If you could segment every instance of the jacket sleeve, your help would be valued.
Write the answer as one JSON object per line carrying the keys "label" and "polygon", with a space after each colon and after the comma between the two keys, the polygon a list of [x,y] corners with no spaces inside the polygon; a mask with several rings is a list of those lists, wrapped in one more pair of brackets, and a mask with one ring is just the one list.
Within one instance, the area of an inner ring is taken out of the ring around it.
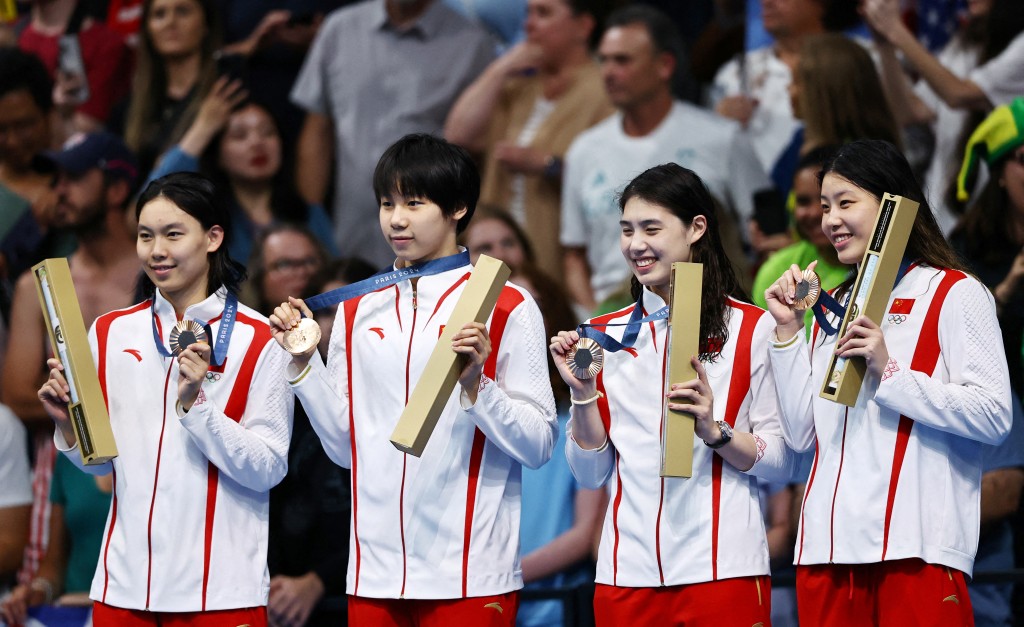
{"label": "jacket sleeve", "polygon": [[290,356],[275,342],[269,341],[264,347],[248,390],[249,396],[244,414],[238,422],[224,414],[223,410],[211,402],[204,402],[202,394],[188,412],[182,412],[179,405],[178,414],[181,424],[189,433],[192,440],[208,459],[225,475],[243,486],[256,491],[267,491],[282,480],[287,472],[287,454],[291,435],[294,401],[284,375]]}
{"label": "jacket sleeve", "polygon": [[460,392],[460,405],[469,417],[492,443],[515,460],[530,468],[538,468],[550,459],[557,436],[558,426],[553,395],[549,380],[544,328],[540,312],[535,302],[529,296],[510,313],[498,350],[495,382],[483,375],[476,402],[470,407],[465,392]]}
{"label": "jacket sleeve", "polygon": [[351,468],[351,451],[349,411],[349,400],[347,394],[348,373],[344,305],[338,308],[331,335],[326,368],[318,352],[314,353],[307,369],[291,382],[292,388],[304,407],[314,430],[320,439],[324,449],[330,459],[343,468]]}
{"label": "jacket sleeve", "polygon": [[1009,432],[1012,417],[1009,376],[993,299],[987,289],[979,281],[969,278],[960,281],[951,288],[944,301],[939,319],[938,339],[941,352],[938,369],[948,371],[948,380],[933,377],[928,374],[911,370],[909,364],[890,359],[873,399],[881,405],[933,428],[990,445],[998,445]]}
{"label": "jacket sleeve", "polygon": [[572,436],[572,419],[566,426],[567,432],[565,454],[571,470],[578,483],[585,489],[597,489],[606,483],[612,475],[615,457],[615,451],[609,439],[599,449],[587,450],[580,447]]}
{"label": "jacket sleeve", "polygon": [[757,454],[753,466],[746,472],[769,481],[789,481],[795,469],[795,456],[785,442],[781,427],[780,412],[774,374],[765,345],[766,340],[773,332],[774,322],[770,315],[766,313],[761,315],[751,343],[751,358],[749,422],[757,447]]}
{"label": "jacket sleeve", "polygon": [[767,348],[773,373],[786,373],[774,379],[777,400],[780,411],[780,425],[785,441],[794,451],[801,452],[811,449],[815,443],[815,432],[813,416],[813,403],[817,393],[812,373],[810,348],[802,331],[795,336],[793,343],[780,348],[774,344],[774,330],[769,336]]}

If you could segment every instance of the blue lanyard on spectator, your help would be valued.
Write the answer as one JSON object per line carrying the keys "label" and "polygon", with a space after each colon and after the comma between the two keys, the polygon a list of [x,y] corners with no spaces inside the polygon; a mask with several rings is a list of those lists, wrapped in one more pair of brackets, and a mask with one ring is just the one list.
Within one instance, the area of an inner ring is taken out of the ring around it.
{"label": "blue lanyard on spectator", "polygon": [[[577,331],[581,338],[588,338],[593,340],[604,349],[610,352],[617,352],[633,346],[638,338],[639,331],[644,323],[666,319],[669,313],[669,306],[665,306],[646,317],[642,317],[642,294],[636,303],[628,321],[624,323],[605,323],[601,324],[585,323],[578,326]],[[626,329],[621,341],[616,340],[606,333],[595,329],[599,326],[603,327],[616,326],[624,326]]]}
{"label": "blue lanyard on spectator", "polygon": [[462,252],[402,268],[397,269],[390,267],[366,279],[303,300],[310,310],[317,310],[329,307],[347,300],[408,280],[440,273],[470,265],[470,257],[468,249]]}
{"label": "blue lanyard on spectator", "polygon": [[[846,308],[841,304],[830,294],[826,291],[822,290],[818,299],[812,309],[815,318],[822,329],[829,337],[838,333],[838,327],[831,324],[827,318],[826,310],[830,311],[838,317],[840,324],[846,314]],[[897,276],[893,288],[893,290],[907,273],[913,264],[912,260],[908,258],[904,258],[901,262]]]}
{"label": "blue lanyard on spectator", "polygon": [[[223,310],[217,338],[213,346],[211,357],[211,363],[218,367],[224,364],[233,329],[238,307],[238,299],[235,294],[228,292]],[[151,309],[152,317],[152,328],[154,340],[158,351],[165,357],[173,357],[173,353],[165,346],[157,328],[156,315],[156,295],[154,295]],[[209,323],[196,320],[199,324],[207,329],[207,333],[211,336]]]}

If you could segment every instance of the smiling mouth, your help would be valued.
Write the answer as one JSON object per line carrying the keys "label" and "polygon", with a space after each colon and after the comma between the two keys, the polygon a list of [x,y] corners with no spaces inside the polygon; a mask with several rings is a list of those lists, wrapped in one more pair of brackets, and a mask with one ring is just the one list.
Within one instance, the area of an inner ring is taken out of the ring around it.
{"label": "smiling mouth", "polygon": [[849,240],[852,239],[852,235],[846,234],[835,236],[832,239],[833,243],[837,245],[844,243]]}
{"label": "smiling mouth", "polygon": [[635,265],[639,268],[645,268],[650,266],[654,264],[656,260],[653,258],[643,258],[639,259],[634,259],[633,261]]}

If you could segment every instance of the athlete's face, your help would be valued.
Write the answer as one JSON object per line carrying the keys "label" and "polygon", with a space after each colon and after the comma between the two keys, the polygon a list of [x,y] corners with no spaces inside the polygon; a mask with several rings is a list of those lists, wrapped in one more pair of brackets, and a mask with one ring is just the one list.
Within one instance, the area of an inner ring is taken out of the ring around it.
{"label": "athlete's face", "polygon": [[450,216],[445,216],[440,207],[425,197],[406,196],[396,191],[380,198],[379,217],[382,232],[396,255],[399,267],[410,265],[458,253],[456,241],[456,222],[466,213],[466,209],[460,209]]}
{"label": "athlete's face", "polygon": [[626,202],[620,222],[620,248],[633,273],[641,284],[664,297],[667,295],[672,262],[686,262],[691,260],[691,247],[704,235],[706,228],[706,218],[702,215],[696,216],[689,226],[679,217],[665,207],[635,197]]}
{"label": "athlete's face", "polygon": [[879,198],[837,174],[831,173],[825,175],[821,187],[822,229],[836,250],[839,261],[847,265],[857,264],[861,261],[867,248],[879,207]]}
{"label": "athlete's face", "polygon": [[180,311],[193,304],[200,302],[206,297],[209,265],[209,254],[219,249],[223,242],[223,229],[217,225],[205,230],[200,222],[163,196],[150,200],[140,212],[137,234],[137,254],[146,274],[163,295]]}

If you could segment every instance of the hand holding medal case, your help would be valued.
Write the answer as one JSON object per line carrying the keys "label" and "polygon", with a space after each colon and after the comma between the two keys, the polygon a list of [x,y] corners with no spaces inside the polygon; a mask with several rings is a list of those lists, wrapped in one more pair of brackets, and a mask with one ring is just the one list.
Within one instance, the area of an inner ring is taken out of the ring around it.
{"label": "hand holding medal case", "polygon": [[421,456],[437,422],[455,387],[464,361],[451,349],[452,337],[466,324],[473,321],[484,323],[488,319],[510,274],[510,269],[502,261],[480,254],[464,289],[453,310],[390,438],[396,448],[417,457]]}
{"label": "hand holding medal case", "polygon": [[[900,196],[885,194],[881,202],[869,245],[861,262],[841,326],[838,331],[839,339],[845,335],[851,322],[863,313],[877,324],[881,324],[885,309],[894,286],[920,203]],[[851,407],[856,405],[866,369],[865,359],[858,357],[848,359],[839,357],[832,353],[820,394],[821,397]]]}
{"label": "hand holding medal case", "polygon": [[32,268],[42,309],[53,349],[64,367],[64,375],[70,388],[68,408],[71,423],[76,435],[83,463],[87,465],[103,464],[118,455],[105,402],[100,385],[80,308],[66,258],[46,259]]}
{"label": "hand holding medal case", "polygon": [[[667,358],[668,364],[664,389],[668,391],[673,383],[679,383],[698,378],[697,374],[691,363],[691,356],[699,354],[700,322],[702,295],[703,265],[699,263],[675,262],[672,266],[668,323]],[[692,414],[668,409],[668,399],[665,399],[662,420],[662,427],[660,476],[690,478],[692,474],[695,420]]]}

